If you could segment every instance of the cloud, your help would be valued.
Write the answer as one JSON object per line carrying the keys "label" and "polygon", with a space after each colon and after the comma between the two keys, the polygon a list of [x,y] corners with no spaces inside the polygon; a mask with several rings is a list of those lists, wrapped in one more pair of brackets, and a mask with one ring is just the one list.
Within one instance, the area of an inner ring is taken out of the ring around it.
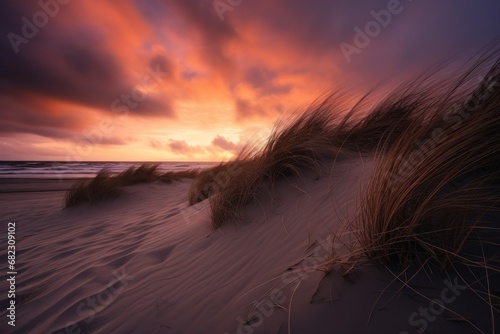
{"label": "cloud", "polygon": [[[134,77],[130,75],[129,69],[125,68],[121,58],[122,54],[110,48],[105,29],[99,23],[82,29],[76,24],[70,27],[59,19],[68,8],[62,7],[58,16],[53,17],[46,27],[40,28],[39,33],[26,44],[20,45],[20,52],[16,54],[6,37],[0,43],[0,61],[9,66],[2,66],[0,78],[1,95],[20,98],[27,95],[41,95],[48,98],[96,108],[106,113],[112,113],[111,105],[115,99],[121,99],[124,93],[130,95],[134,89],[148,88],[142,86],[146,77],[154,75],[157,68],[163,72],[170,72],[172,68],[171,61],[164,55],[152,55],[141,63],[128,64],[140,70],[140,74]],[[41,9],[37,6],[25,6],[8,2],[6,6],[11,13],[2,11],[0,15],[0,34],[4,36],[13,31],[21,33],[22,17],[31,17],[33,13]],[[130,115],[176,117],[170,100],[148,95],[136,108],[130,108]],[[75,3],[67,6],[78,6]]]}
{"label": "cloud", "polygon": [[[30,19],[40,8],[37,0],[24,1],[4,0],[0,5],[0,74],[0,135],[3,139],[43,137],[48,142],[53,139],[70,144],[86,130],[95,128],[101,119],[126,112],[127,118],[115,129],[121,133],[107,133],[102,143],[114,158],[119,147],[131,143],[122,133],[144,138],[163,129],[190,129],[191,137],[163,142],[146,142],[142,148],[161,150],[177,155],[207,157],[218,152],[233,152],[236,144],[219,135],[206,145],[192,145],[201,142],[207,127],[220,126],[222,130],[243,131],[254,126],[267,127],[286,106],[291,108],[308,103],[326,91],[348,82],[358,94],[391,75],[406,75],[467,48],[474,48],[496,37],[500,28],[498,17],[500,3],[495,0],[486,0],[472,4],[467,0],[419,1],[401,1],[404,11],[394,17],[349,64],[339,48],[341,42],[354,43],[355,27],[363,29],[367,23],[374,20],[372,12],[387,9],[388,0],[377,0],[368,2],[317,0],[306,1],[264,0],[243,1],[220,19],[211,0],[165,0],[73,1],[60,6],[59,13],[26,44],[20,44],[20,52],[16,54],[6,35],[11,32],[21,34],[23,16]],[[151,78],[155,70],[163,76]]]}
{"label": "cloud", "polygon": [[136,140],[130,137],[126,138],[119,136],[106,136],[102,135],[98,132],[89,132],[80,136],[72,139],[75,143],[84,144],[88,144],[102,146],[115,146],[126,145]]}
{"label": "cloud", "polygon": [[211,141],[210,145],[190,145],[184,140],[179,140],[169,139],[168,141],[164,141],[154,138],[149,138],[148,143],[149,146],[157,150],[170,152],[187,157],[191,157],[204,154],[208,154],[214,158],[225,152],[236,153],[241,149],[241,143],[235,143],[226,139],[223,135],[218,135]]}
{"label": "cloud", "polygon": [[149,138],[149,146],[150,146],[155,149],[159,150],[163,150],[166,149],[167,146],[165,144],[154,138]]}
{"label": "cloud", "polygon": [[2,160],[7,160],[16,161],[21,160],[44,161],[55,161],[62,160],[61,157],[66,153],[62,148],[46,147],[39,147],[37,141],[30,138],[12,138],[8,141],[4,140],[4,138],[0,138],[0,151]]}
{"label": "cloud", "polygon": [[87,123],[84,115],[78,113],[70,112],[69,106],[66,106],[69,112],[63,113],[44,112],[45,110],[50,111],[62,107],[54,104],[49,100],[34,96],[28,95],[23,95],[18,98],[3,96],[0,93],[0,116],[3,120],[0,123],[0,136],[5,135],[11,135],[17,133],[29,133],[47,137],[60,139],[73,137],[75,131],[80,131]]}
{"label": "cloud", "polygon": [[189,156],[193,155],[194,154],[203,153],[204,151],[203,147],[190,145],[184,140],[170,140],[168,146],[173,153]]}
{"label": "cloud", "polygon": [[262,109],[262,106],[256,104],[244,99],[238,98],[235,101],[235,108],[237,119],[240,120],[251,118],[257,116],[264,116],[268,114]]}
{"label": "cloud", "polygon": [[226,49],[231,42],[239,38],[238,32],[229,21],[221,21],[214,9],[212,0],[184,1],[178,1],[168,0],[169,5],[183,18],[186,29],[191,38],[195,41],[194,46],[198,48],[199,53],[208,66],[216,69],[224,76],[231,77],[233,72],[234,64],[233,59],[228,56]]}
{"label": "cloud", "polygon": [[[45,96],[107,109],[115,97],[130,89],[124,84],[126,80],[122,68],[113,56],[103,51],[101,43],[88,36],[81,36],[69,39],[56,38],[49,40],[40,36],[29,43],[23,51],[16,55],[6,43],[0,44],[0,51],[3,55],[2,60],[10,65],[3,69],[0,79],[0,86],[3,94],[15,95],[31,93],[41,94]],[[45,45],[54,45],[48,49]]]}
{"label": "cloud", "polygon": [[275,79],[279,78],[279,72],[265,68],[259,67],[253,67],[245,71],[244,81],[251,85],[259,94],[260,96],[267,95],[286,95],[291,91],[292,87],[290,84],[282,85],[274,83]]}
{"label": "cloud", "polygon": [[165,151],[169,151],[176,154],[185,156],[190,157],[197,154],[201,154],[205,152],[205,148],[197,145],[190,145],[184,140],[179,140],[169,139],[168,142],[162,142],[154,138],[149,138],[149,146],[155,149]]}
{"label": "cloud", "polygon": [[191,153],[194,149],[198,150],[196,148],[191,146],[184,140],[171,140],[168,146],[174,153],[186,155],[191,154]]}
{"label": "cloud", "polygon": [[240,145],[238,145],[232,142],[227,140],[227,139],[220,135],[217,135],[212,141],[212,145],[216,147],[218,147],[226,151],[232,152],[235,153],[241,148]]}

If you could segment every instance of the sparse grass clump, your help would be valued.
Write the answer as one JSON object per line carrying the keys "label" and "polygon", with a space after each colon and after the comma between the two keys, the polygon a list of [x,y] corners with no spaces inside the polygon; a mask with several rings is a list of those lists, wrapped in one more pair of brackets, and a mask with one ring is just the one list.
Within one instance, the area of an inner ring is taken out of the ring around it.
{"label": "sparse grass clump", "polygon": [[118,197],[123,191],[122,187],[143,183],[150,183],[158,180],[163,182],[168,183],[185,178],[194,178],[200,173],[196,170],[180,171],[174,171],[162,173],[158,171],[158,164],[143,164],[138,167],[131,166],[126,170],[118,174],[114,175],[107,170],[103,170],[98,173],[95,178],[89,181],[79,181],[74,184],[66,194],[65,199],[65,208],[83,203],[88,203],[93,204],[99,201]]}
{"label": "sparse grass clump", "polygon": [[131,167],[115,176],[115,179],[119,182],[124,186],[137,184],[142,183],[148,183],[159,179],[160,175],[158,168],[158,164],[154,164],[150,165],[146,164],[143,164],[138,167]]}
{"label": "sparse grass clump", "polygon": [[121,193],[120,187],[122,186],[121,182],[107,171],[103,170],[97,174],[95,178],[90,181],[79,181],[72,186],[65,196],[65,207],[75,206],[81,203],[89,203],[93,204],[99,201],[118,197]]}
{"label": "sparse grass clump", "polygon": [[[321,163],[329,159],[333,160],[341,151],[339,146],[332,144],[330,136],[332,126],[332,120],[328,115],[327,101],[313,111],[309,111],[297,117],[291,124],[281,123],[276,126],[263,148],[259,149],[246,147],[231,164],[240,166],[241,174],[231,178],[229,182],[219,188],[217,192],[212,192],[210,200],[213,228],[217,228],[230,221],[239,220],[239,209],[252,201],[257,200],[262,196],[272,194],[272,189],[278,180],[299,176],[306,171],[315,171],[319,173]],[[219,165],[219,170],[225,167]]]}
{"label": "sparse grass clump", "polygon": [[246,174],[250,169],[252,163],[251,159],[244,159],[242,160],[237,160],[219,164],[210,168],[198,171],[197,175],[195,176],[188,195],[188,200],[190,205],[198,203],[208,198],[222,189],[227,186],[230,182],[234,182],[232,178],[236,177],[245,170]]}

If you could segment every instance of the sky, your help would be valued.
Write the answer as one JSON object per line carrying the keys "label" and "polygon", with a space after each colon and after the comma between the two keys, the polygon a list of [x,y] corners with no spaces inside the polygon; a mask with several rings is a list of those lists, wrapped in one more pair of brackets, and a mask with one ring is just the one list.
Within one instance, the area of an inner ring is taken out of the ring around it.
{"label": "sky", "polygon": [[257,142],[265,139],[277,119],[287,119],[292,111],[300,110],[328,91],[348,86],[354,99],[387,78],[403,78],[438,61],[471,49],[477,49],[500,36],[500,2],[496,0],[469,1],[461,0],[391,0],[387,1],[317,0],[108,0],[93,1],[73,0],[1,0],[0,12],[0,160],[97,161],[209,161],[230,159],[249,140]]}

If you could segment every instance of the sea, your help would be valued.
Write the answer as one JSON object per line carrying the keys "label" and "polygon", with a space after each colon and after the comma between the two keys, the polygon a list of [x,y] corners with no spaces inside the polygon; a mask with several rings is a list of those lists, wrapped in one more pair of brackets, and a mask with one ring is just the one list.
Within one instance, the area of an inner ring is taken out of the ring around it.
{"label": "sea", "polygon": [[[86,178],[94,177],[100,171],[105,169],[113,173],[118,173],[123,171],[132,166],[138,167],[145,162],[67,162],[29,161],[0,161],[0,178],[36,178],[59,179]],[[153,164],[158,164],[158,169],[160,172],[177,171],[208,168],[217,164],[210,162],[147,162]]]}

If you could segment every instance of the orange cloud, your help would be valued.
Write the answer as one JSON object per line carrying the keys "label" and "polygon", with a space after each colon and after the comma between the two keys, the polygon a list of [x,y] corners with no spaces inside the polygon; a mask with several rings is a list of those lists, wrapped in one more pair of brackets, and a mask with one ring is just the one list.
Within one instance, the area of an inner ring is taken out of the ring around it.
{"label": "orange cloud", "polygon": [[[46,154],[48,159],[64,160],[68,154],[87,160],[155,160],[186,159],[203,160],[218,159],[232,154],[259,129],[269,130],[282,113],[306,105],[329,90],[350,82],[355,97],[389,75],[403,75],[459,50],[493,38],[500,27],[497,15],[500,5],[492,1],[473,5],[446,0],[438,3],[414,2],[404,4],[405,9],[348,64],[339,46],[342,42],[352,42],[355,37],[355,26],[363,27],[373,18],[370,12],[384,9],[388,2],[380,0],[365,3],[318,0],[298,2],[256,0],[243,2],[221,18],[213,6],[213,0],[132,0],[72,1],[59,8],[59,12],[15,53],[8,39],[0,40],[0,60],[2,64],[0,75],[0,140],[13,156],[12,144],[20,145],[19,160],[31,150],[37,159]],[[21,1],[5,0],[0,7],[0,34],[6,36],[11,32],[22,33],[23,17],[31,18],[40,8],[37,1]],[[95,139],[83,150],[81,146],[87,135]],[[450,13],[448,5],[453,5],[454,11]]]}

